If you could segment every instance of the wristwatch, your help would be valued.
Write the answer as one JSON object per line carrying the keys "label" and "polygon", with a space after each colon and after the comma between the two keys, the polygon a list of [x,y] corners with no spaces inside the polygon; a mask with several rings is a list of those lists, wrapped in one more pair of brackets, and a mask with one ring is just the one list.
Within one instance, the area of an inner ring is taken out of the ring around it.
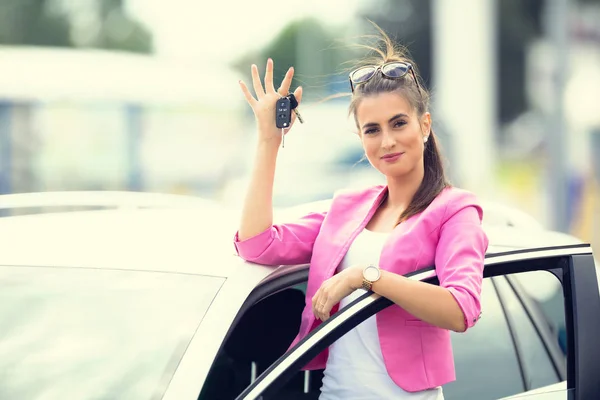
{"label": "wristwatch", "polygon": [[380,269],[374,265],[369,265],[363,269],[363,275],[362,288],[368,291],[370,291],[372,287],[373,283],[380,279],[381,273]]}

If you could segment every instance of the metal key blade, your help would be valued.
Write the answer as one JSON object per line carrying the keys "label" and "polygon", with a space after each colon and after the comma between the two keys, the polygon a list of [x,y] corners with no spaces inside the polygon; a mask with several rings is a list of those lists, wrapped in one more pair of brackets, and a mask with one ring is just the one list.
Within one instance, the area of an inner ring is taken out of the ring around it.
{"label": "metal key blade", "polygon": [[292,111],[294,112],[297,118],[300,123],[304,123],[303,119],[300,114],[298,110],[295,107]]}
{"label": "metal key blade", "polygon": [[303,119],[298,110],[297,109],[298,105],[299,105],[298,101],[293,93],[291,93],[287,96],[290,100],[290,108],[293,110],[297,117],[300,123],[304,123]]}

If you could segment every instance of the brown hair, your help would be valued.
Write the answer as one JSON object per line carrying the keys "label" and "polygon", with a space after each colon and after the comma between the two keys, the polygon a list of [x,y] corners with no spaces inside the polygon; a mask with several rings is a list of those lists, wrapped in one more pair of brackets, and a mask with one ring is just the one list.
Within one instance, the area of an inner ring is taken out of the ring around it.
{"label": "brown hair", "polygon": [[[388,79],[379,72],[368,81],[357,85],[352,95],[349,110],[349,115],[353,115],[358,127],[358,122],[356,118],[356,110],[361,101],[365,97],[379,94],[392,92],[401,94],[411,105],[419,117],[429,110],[429,94],[422,84],[418,85],[410,72],[400,79]],[[435,136],[432,129],[425,144],[424,159],[424,176],[422,182],[409,205],[399,217],[399,223],[425,210],[443,189],[450,186],[445,174],[441,154]],[[394,61],[406,62],[411,64],[418,80],[419,75],[414,61],[410,59],[407,49],[395,44],[384,31],[375,24],[371,22],[379,32],[381,36],[375,38],[384,44],[384,49],[375,46],[359,45],[375,54],[359,61],[355,67],[366,65],[380,65],[387,62]]]}

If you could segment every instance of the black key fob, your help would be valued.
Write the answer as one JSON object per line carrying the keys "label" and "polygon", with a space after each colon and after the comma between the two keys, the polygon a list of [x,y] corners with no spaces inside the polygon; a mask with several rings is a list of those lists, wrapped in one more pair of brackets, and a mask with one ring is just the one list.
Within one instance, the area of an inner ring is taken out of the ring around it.
{"label": "black key fob", "polygon": [[292,110],[297,108],[298,106],[298,102],[293,93],[291,93],[287,96],[290,100],[290,107]]}
{"label": "black key fob", "polygon": [[285,128],[289,128],[291,121],[291,108],[292,110],[290,99],[286,97],[282,97],[277,100],[276,109],[276,126],[281,129]]}

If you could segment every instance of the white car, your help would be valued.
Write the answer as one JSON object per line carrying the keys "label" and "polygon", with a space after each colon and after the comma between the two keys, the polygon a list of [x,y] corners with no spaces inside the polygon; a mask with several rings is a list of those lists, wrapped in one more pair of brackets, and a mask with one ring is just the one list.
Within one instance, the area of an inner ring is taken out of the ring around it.
{"label": "white car", "polygon": [[[308,265],[270,267],[247,263],[236,256],[232,241],[239,215],[209,202],[189,200],[182,203],[155,200],[146,202],[143,194],[124,194],[128,207],[119,207],[118,195],[103,200],[101,195],[86,200],[86,194],[74,194],[68,203],[72,208],[79,202],[106,209],[0,217],[0,398],[21,400],[86,399],[176,400],[215,399],[318,399],[322,371],[307,372],[299,370],[311,358],[369,316],[392,304],[387,300],[369,292],[323,324],[295,347],[286,351],[298,330],[308,272]],[[443,387],[445,399],[497,399],[515,395],[530,399],[593,399],[600,391],[599,366],[600,302],[597,271],[590,246],[564,235],[538,230],[489,224],[485,227],[491,243],[487,256],[482,301],[483,316],[476,326],[465,333],[452,334],[458,380]],[[433,267],[416,272],[410,278],[436,282]],[[5,203],[0,195],[0,209],[18,207],[18,196]],[[56,193],[54,200],[37,199],[46,206],[60,206]],[[30,195],[22,195],[29,208],[36,206]],[[136,208],[132,196],[145,206]]]}

